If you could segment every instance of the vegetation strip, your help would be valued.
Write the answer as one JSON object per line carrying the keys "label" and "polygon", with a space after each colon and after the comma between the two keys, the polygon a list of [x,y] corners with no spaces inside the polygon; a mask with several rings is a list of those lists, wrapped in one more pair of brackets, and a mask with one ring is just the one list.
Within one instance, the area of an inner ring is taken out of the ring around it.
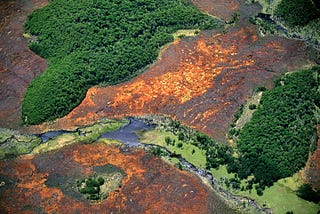
{"label": "vegetation strip", "polygon": [[61,147],[75,143],[91,143],[95,141],[99,138],[101,134],[107,132],[115,130],[127,123],[127,120],[115,120],[103,119],[89,126],[84,127],[80,127],[74,130],[65,130],[55,131],[56,135],[49,139],[41,137],[47,133],[45,133],[39,136],[35,135],[31,135],[20,133],[20,132],[8,129],[0,129],[0,160],[9,158],[16,157],[23,154],[38,154],[61,148]]}
{"label": "vegetation strip", "polygon": [[[260,26],[260,31],[263,35],[268,34],[277,34],[291,38],[304,40],[309,43],[319,51],[313,51],[313,53],[309,56],[319,64],[320,60],[319,54],[320,46],[320,5],[319,1],[315,0],[257,0],[263,7],[263,12],[254,17],[249,18],[251,23],[256,24]],[[251,1],[254,2],[255,0]]]}
{"label": "vegetation strip", "polygon": [[237,148],[240,156],[228,164],[228,171],[237,173],[240,179],[246,178],[251,175],[254,175],[253,183],[259,183],[259,188],[263,189],[267,186],[269,186],[281,178],[288,177],[299,171],[305,164],[307,160],[309,152],[314,150],[316,143],[316,134],[315,126],[317,122],[316,119],[319,115],[320,98],[319,93],[319,81],[320,67],[313,67],[315,68],[295,72],[285,75],[277,80],[274,89],[264,92],[259,105],[253,114],[252,118],[240,131],[237,142]]}

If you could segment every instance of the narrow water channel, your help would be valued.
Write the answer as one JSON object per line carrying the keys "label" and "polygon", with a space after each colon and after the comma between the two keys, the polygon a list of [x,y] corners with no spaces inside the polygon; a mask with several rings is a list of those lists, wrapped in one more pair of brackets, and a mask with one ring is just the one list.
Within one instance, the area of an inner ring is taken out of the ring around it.
{"label": "narrow water channel", "polygon": [[242,206],[244,202],[248,205],[252,207],[257,211],[261,213],[271,213],[269,209],[262,208],[253,200],[249,198],[239,197],[232,194],[226,190],[223,189],[216,178],[211,172],[204,169],[198,168],[184,159],[181,155],[177,155],[170,152],[167,148],[156,145],[146,144],[139,142],[139,138],[136,132],[139,131],[145,131],[149,130],[154,127],[146,123],[145,121],[134,118],[129,118],[129,124],[115,131],[102,134],[100,138],[105,138],[112,139],[120,141],[125,145],[129,147],[140,147],[144,148],[159,147],[163,150],[168,153],[170,157],[174,157],[178,158],[180,162],[183,166],[186,169],[190,172],[195,174],[207,180],[211,187],[220,193],[225,199],[233,201],[238,206]]}
{"label": "narrow water channel", "polygon": [[[204,169],[198,168],[186,160],[180,155],[175,154],[169,151],[167,148],[156,145],[146,144],[139,142],[139,138],[137,134],[138,131],[147,131],[155,127],[152,125],[148,124],[143,120],[135,118],[129,118],[129,123],[115,131],[102,134],[99,138],[105,138],[110,139],[117,140],[123,143],[125,147],[131,147],[152,148],[160,147],[164,151],[171,157],[175,157],[178,158],[183,167],[190,172],[195,174],[207,180],[208,183],[224,198],[231,201],[238,206],[242,206],[244,202],[248,205],[252,207],[257,211],[261,213],[271,213],[269,209],[262,208],[253,200],[249,198],[239,197],[232,194],[226,190],[223,189],[216,178],[211,172]],[[76,132],[72,131],[58,130],[60,131],[47,132],[40,135],[43,142],[45,142],[50,139],[59,135],[70,132]]]}

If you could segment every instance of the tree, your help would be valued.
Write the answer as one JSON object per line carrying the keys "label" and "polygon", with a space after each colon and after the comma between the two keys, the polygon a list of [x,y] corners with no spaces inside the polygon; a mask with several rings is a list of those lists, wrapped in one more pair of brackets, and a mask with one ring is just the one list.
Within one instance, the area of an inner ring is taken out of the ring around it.
{"label": "tree", "polygon": [[320,17],[320,12],[312,0],[282,0],[275,10],[275,15],[276,15],[282,18],[290,27],[299,26],[303,26],[307,24],[311,21]]}
{"label": "tree", "polygon": [[250,110],[252,110],[256,109],[256,105],[254,104],[250,104],[249,107]]}
{"label": "tree", "polygon": [[296,192],[297,196],[298,196],[303,199],[309,201],[316,203],[319,203],[320,199],[320,191],[314,191],[311,186],[310,184],[304,184],[300,186]]}
{"label": "tree", "polygon": [[165,141],[167,145],[171,145],[172,140],[171,139],[169,136],[166,136],[165,139]]}

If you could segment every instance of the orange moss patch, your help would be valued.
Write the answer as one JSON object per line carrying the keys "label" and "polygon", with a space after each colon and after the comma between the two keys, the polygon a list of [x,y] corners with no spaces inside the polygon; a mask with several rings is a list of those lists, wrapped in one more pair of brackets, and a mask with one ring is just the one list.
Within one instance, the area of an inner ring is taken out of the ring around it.
{"label": "orange moss patch", "polygon": [[[58,151],[36,156],[24,157],[14,160],[0,162],[0,174],[18,182],[0,194],[0,210],[4,210],[10,213],[27,213],[32,211],[50,213],[75,213],[79,211],[83,213],[111,212],[120,213],[210,213],[224,206],[223,210],[228,210],[210,191],[197,177],[184,171],[179,170],[157,158],[140,150],[127,149],[122,153],[121,148],[104,144],[82,145],[76,144]],[[125,175],[122,181],[122,187],[116,192],[111,192],[107,199],[93,205],[79,193],[75,192],[77,178],[80,179],[93,173],[94,167],[107,165],[111,164],[123,170]]]}
{"label": "orange moss patch", "polygon": [[226,34],[209,32],[203,33],[192,39],[179,40],[164,51],[157,63],[144,73],[132,80],[118,85],[102,88],[94,87],[89,90],[84,101],[68,115],[52,123],[30,127],[28,131],[35,131],[53,129],[66,129],[87,124],[104,117],[118,117],[148,114],[165,114],[177,119],[190,126],[208,134],[217,140],[224,141],[226,132],[236,110],[252,93],[255,87],[263,85],[271,88],[271,83],[274,78],[287,69],[298,68],[307,62],[304,46],[302,42],[278,38],[258,38],[254,26],[231,28]]}

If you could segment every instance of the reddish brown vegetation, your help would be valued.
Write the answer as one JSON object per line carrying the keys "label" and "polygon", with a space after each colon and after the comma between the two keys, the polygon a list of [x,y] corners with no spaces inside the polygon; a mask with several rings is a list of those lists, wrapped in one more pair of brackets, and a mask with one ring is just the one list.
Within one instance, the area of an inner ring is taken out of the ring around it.
{"label": "reddish brown vegetation", "polygon": [[[194,39],[187,39],[176,42],[164,51],[157,63],[140,76],[131,81],[115,86],[103,88],[94,87],[89,90],[84,101],[67,116],[50,125],[46,124],[29,128],[29,131],[42,132],[48,129],[66,129],[90,123],[102,117],[119,117],[131,115],[152,114],[166,114],[202,131],[221,141],[225,141],[225,134],[235,111],[246,98],[251,95],[253,89],[258,85],[270,86],[271,80],[285,70],[298,67],[307,61],[304,55],[304,46],[301,42],[274,37],[266,38],[259,38],[254,26],[243,23],[230,29],[228,33],[214,32],[203,33]],[[8,85],[12,78],[3,84],[1,84],[1,103],[0,114],[4,126],[12,126],[20,122],[20,107],[23,94],[27,85],[34,76],[33,74],[21,87],[18,83]],[[196,5],[215,15],[221,15],[216,11],[220,11],[224,14],[233,13],[236,8],[241,12],[242,3],[235,1],[231,4],[226,4],[219,0],[210,1],[193,1]],[[30,71],[37,73],[46,67],[44,63],[31,64],[24,61],[19,61],[19,67],[15,69],[26,74]],[[14,38],[22,43],[13,42],[13,47],[20,47],[26,50],[32,60],[42,60],[30,53],[21,37],[21,22]],[[11,50],[8,41],[12,42],[7,34],[1,34],[7,43],[3,44],[4,48]],[[6,65],[4,74],[14,74],[14,72],[9,72],[12,66]],[[9,90],[10,87],[19,87],[20,93]],[[23,79],[23,75],[19,73],[17,78],[13,78],[17,80]],[[12,29],[14,24],[7,23],[7,28]],[[10,54],[3,54],[4,60],[8,59]],[[215,11],[211,8],[224,7]]]}
{"label": "reddish brown vegetation", "polygon": [[47,67],[45,61],[38,56],[31,52],[27,46],[26,39],[22,37],[23,29],[23,25],[28,14],[35,8],[43,7],[47,2],[47,0],[34,0],[30,1],[0,1],[0,127],[18,127],[20,124],[21,110],[21,106],[26,88],[31,81]]}
{"label": "reddish brown vegetation", "polygon": [[[41,211],[48,213],[74,213],[78,210],[82,213],[112,212],[117,213],[211,213],[223,207],[214,207],[211,200],[215,200],[207,187],[195,176],[183,171],[181,171],[146,153],[142,150],[130,150],[125,153],[121,152],[119,148],[102,144],[86,145],[81,145],[77,144],[54,153],[49,153],[44,155],[23,157],[12,161],[0,162],[0,168],[1,174],[13,180],[17,178],[17,184],[13,187],[4,191],[0,196],[0,209],[9,213],[15,213]],[[77,198],[64,194],[64,190],[57,188],[47,187],[46,182],[50,176],[62,176],[66,182],[72,177],[82,178],[92,173],[93,166],[102,166],[107,164],[111,164],[120,168],[124,171],[126,175],[122,181],[122,186],[118,192],[112,192],[107,199],[97,204],[91,204],[85,199]]]}
{"label": "reddish brown vegetation", "polygon": [[225,20],[229,20],[232,16],[234,12],[235,12],[239,9],[240,3],[240,1],[238,0],[192,0],[192,1],[198,8],[207,13],[210,14],[214,15]]}
{"label": "reddish brown vegetation", "polygon": [[[236,27],[230,28],[227,33],[208,32],[202,33],[194,39],[186,39],[176,42],[164,51],[157,63],[140,76],[131,81],[115,86],[103,88],[94,87],[89,90],[82,104],[65,117],[53,123],[31,127],[28,131],[42,132],[47,129],[65,129],[90,123],[102,117],[117,117],[155,113],[167,114],[185,123],[209,134],[216,139],[222,141],[235,111],[259,84],[271,87],[271,80],[285,70],[295,69],[306,63],[305,48],[302,42],[275,37],[259,38],[254,26],[241,23]],[[24,213],[45,212],[70,213],[78,211],[84,213],[104,211],[120,213],[162,213],[203,213],[212,211],[218,199],[214,198],[195,176],[179,171],[157,159],[150,157],[140,150],[123,154],[117,148],[100,145],[91,146],[75,145],[57,152],[36,157],[30,156],[10,161],[0,162],[0,173],[11,179],[18,179],[18,184],[0,194],[0,211],[11,213]],[[47,0],[34,0],[30,1],[0,1],[0,126],[9,127],[17,127],[20,121],[22,99],[27,86],[33,78],[46,68],[45,61],[35,55],[27,48],[26,41],[22,36],[22,26],[28,13],[46,4]],[[99,204],[91,205],[87,200],[78,200],[64,194],[60,188],[47,187],[46,182],[49,175],[58,174],[67,177],[77,175],[88,176],[92,171],[92,166],[102,165],[107,163],[120,167],[127,174],[123,181],[123,187],[117,192],[112,193],[107,200]],[[206,12],[226,20],[230,19],[234,11],[246,11],[242,1],[234,0],[225,1],[219,0],[193,0],[195,5]],[[309,175],[316,179],[319,171],[319,148],[311,158]],[[248,16],[241,14],[240,19]]]}
{"label": "reddish brown vegetation", "polygon": [[320,125],[317,126],[318,142],[317,149],[314,151],[312,155],[310,155],[309,159],[306,166],[305,172],[305,176],[307,180],[307,182],[311,184],[314,188],[320,188]]}
{"label": "reddish brown vegetation", "polygon": [[89,90],[84,101],[67,116],[50,125],[46,124],[36,127],[32,127],[32,131],[47,129],[48,127],[64,129],[92,122],[99,118],[106,117],[120,117],[132,115],[151,114],[165,114],[173,117],[208,134],[218,140],[224,141],[226,132],[235,112],[241,103],[251,95],[253,90],[256,86],[263,85],[270,87],[273,78],[285,70],[298,67],[302,61],[306,61],[303,46],[301,42],[277,38],[259,38],[253,26],[247,27],[232,28],[228,33],[203,33],[195,39],[180,40],[164,51],[158,62],[147,71],[133,80],[119,85],[104,88],[94,87]]}

